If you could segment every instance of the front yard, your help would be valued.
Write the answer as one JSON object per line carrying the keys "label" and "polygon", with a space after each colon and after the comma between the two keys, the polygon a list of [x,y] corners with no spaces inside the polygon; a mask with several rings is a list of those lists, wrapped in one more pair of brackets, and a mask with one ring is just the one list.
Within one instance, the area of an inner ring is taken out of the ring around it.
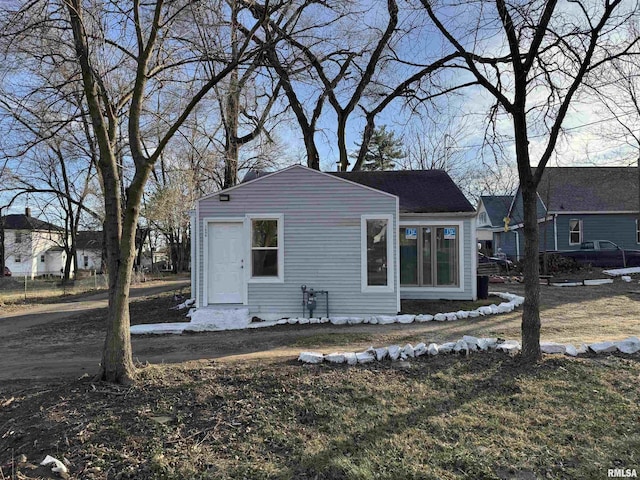
{"label": "front yard", "polygon": [[[607,355],[580,357],[546,356],[539,365],[527,369],[505,354],[478,353],[465,357],[450,355],[364,365],[303,365],[293,360],[301,350],[356,351],[369,346],[453,340],[465,334],[518,339],[521,309],[513,313],[460,321],[411,324],[334,326],[330,325],[283,326],[256,330],[134,338],[134,357],[156,365],[141,365],[139,382],[127,388],[92,382],[89,376],[74,380],[24,380],[0,383],[0,478],[58,478],[39,463],[47,454],[68,462],[69,478],[96,479],[175,479],[196,478],[227,479],[396,479],[467,479],[607,478],[608,469],[640,469],[640,389],[640,356]],[[638,284],[618,281],[611,285],[572,288],[542,287],[542,339],[574,343],[623,338],[640,333]],[[75,348],[99,350],[104,328],[101,314],[92,313],[19,334],[33,343],[29,351],[37,356],[41,343],[65,344],[59,355],[72,360]],[[135,302],[133,322],[160,316],[168,297],[161,296]],[[0,348],[10,354],[18,336],[1,337]],[[522,295],[520,285],[491,286]]]}
{"label": "front yard", "polygon": [[577,359],[548,357],[535,368],[523,368],[506,355],[479,354],[466,358],[452,356],[415,360],[406,365],[388,363],[369,366],[302,366],[291,360],[223,363],[201,362],[172,366],[150,366],[143,369],[139,383],[125,389],[84,380],[74,382],[5,386],[0,397],[0,448],[4,478],[46,478],[47,468],[34,466],[48,454],[68,462],[71,478],[96,479],[270,479],[453,479],[606,478],[609,468],[640,468],[638,356]]}

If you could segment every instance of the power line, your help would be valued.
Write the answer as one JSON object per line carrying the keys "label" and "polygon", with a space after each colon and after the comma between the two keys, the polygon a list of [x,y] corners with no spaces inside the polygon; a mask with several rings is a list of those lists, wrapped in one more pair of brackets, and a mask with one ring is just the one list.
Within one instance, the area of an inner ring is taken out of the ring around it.
{"label": "power line", "polygon": [[[566,127],[562,129],[565,131],[572,131],[581,129],[587,127],[604,123],[610,122],[618,118],[638,113],[640,113],[635,111],[630,111],[628,112],[624,112],[619,115],[604,118],[580,125],[575,126],[571,127]],[[486,143],[481,143],[481,144],[458,146],[452,146],[449,148],[460,150],[466,150],[486,146]],[[541,133],[543,134],[529,135],[528,139],[542,138],[548,135],[548,133]],[[507,142],[512,143],[515,141],[511,138]]]}

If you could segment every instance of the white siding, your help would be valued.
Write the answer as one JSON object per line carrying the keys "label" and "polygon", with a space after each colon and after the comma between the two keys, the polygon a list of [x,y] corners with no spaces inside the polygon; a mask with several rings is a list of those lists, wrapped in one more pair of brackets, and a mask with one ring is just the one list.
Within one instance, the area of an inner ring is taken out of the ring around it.
{"label": "white siding", "polygon": [[[65,253],[58,246],[62,244],[62,234],[55,232],[32,230],[6,230],[5,235],[5,264],[12,272],[13,276],[25,276],[33,278],[39,275],[60,275],[60,269],[64,264]],[[20,231],[20,242],[15,241]],[[41,262],[41,256],[45,256],[45,262]],[[15,261],[20,258],[20,262]]]}
{"label": "white siding", "polygon": [[[230,201],[220,202],[217,195],[201,198],[197,211],[199,224],[198,249],[197,297],[199,305],[203,298],[204,272],[203,253],[208,244],[204,234],[204,222],[212,218],[243,218],[251,214],[282,214],[284,223],[284,281],[280,283],[247,283],[247,302],[252,313],[279,314],[285,316],[300,316],[302,311],[300,286],[329,291],[330,315],[396,314],[398,307],[397,302],[398,286],[395,280],[393,291],[386,293],[362,293],[361,288],[361,216],[374,214],[393,215],[394,223],[390,231],[397,232],[397,197],[364,187],[302,167],[293,167],[229,190]],[[394,265],[398,265],[397,235],[389,235],[388,241],[393,242]],[[325,315],[324,298],[319,296],[316,314]],[[250,258],[245,258],[245,265],[250,266]],[[249,239],[245,238],[248,253]]]}

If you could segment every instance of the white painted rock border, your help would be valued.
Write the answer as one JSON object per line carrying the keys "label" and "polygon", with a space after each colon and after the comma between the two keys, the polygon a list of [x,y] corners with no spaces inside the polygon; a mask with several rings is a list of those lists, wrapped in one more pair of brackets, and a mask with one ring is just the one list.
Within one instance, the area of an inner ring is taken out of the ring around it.
{"label": "white painted rock border", "polygon": [[186,332],[196,332],[249,329],[270,327],[278,325],[302,325],[330,323],[334,325],[379,324],[389,324],[398,323],[407,324],[415,322],[421,323],[432,321],[450,321],[511,312],[524,303],[524,297],[506,292],[490,292],[491,296],[496,296],[507,301],[496,305],[482,306],[475,310],[430,314],[411,315],[405,314],[392,316],[384,315],[365,317],[293,318],[270,320],[252,323],[248,308],[220,310],[195,309],[187,315],[191,320],[186,322],[135,325],[130,327],[130,334],[182,334]]}
{"label": "white painted rock border", "polygon": [[607,270],[603,270],[602,273],[613,277],[625,275],[636,274],[640,273],[640,267],[628,267],[630,268],[611,269]]}
{"label": "white painted rock border", "polygon": [[[475,318],[482,316],[505,313],[509,313],[513,311],[524,303],[524,297],[506,292],[490,292],[490,295],[498,297],[507,301],[496,305],[483,306],[471,311],[443,312],[432,315],[428,314],[410,315],[411,314],[391,315],[381,315],[366,317],[332,317],[319,319],[319,323],[324,323],[329,322],[334,325],[373,324],[379,324],[383,325],[397,323],[405,324],[414,323],[423,323],[433,321],[454,321],[462,319]],[[283,324],[287,323],[292,324],[302,324],[304,319],[289,319],[287,320],[279,320],[276,324]],[[310,323],[315,323],[313,318]]]}
{"label": "white painted rock border", "polygon": [[[499,340],[495,338],[479,338],[466,335],[455,342],[448,342],[440,345],[432,343],[427,347],[424,343],[420,343],[415,346],[408,344],[403,347],[396,345],[378,348],[371,347],[363,352],[334,353],[326,355],[318,352],[301,352],[298,358],[302,363],[317,364],[326,361],[330,363],[347,363],[352,365],[384,360],[388,357],[393,361],[404,360],[425,355],[433,356],[450,353],[469,355],[470,352],[479,351],[494,351],[514,354],[522,350],[519,342],[515,340]],[[591,351],[596,354],[617,352],[625,354],[634,354],[640,352],[640,339],[636,337],[630,337],[625,340],[598,342],[587,345],[583,343],[578,348],[571,344],[563,344],[552,342],[541,342],[540,346],[543,353],[552,354],[562,354],[574,357]]]}

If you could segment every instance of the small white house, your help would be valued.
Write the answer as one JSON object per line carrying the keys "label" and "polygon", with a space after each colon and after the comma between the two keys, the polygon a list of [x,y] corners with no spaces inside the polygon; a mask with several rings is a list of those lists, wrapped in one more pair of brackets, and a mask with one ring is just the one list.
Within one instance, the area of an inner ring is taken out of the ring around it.
{"label": "small white house", "polygon": [[103,231],[80,231],[77,232],[75,244],[77,265],[79,270],[83,270],[102,271]]}
{"label": "small white house", "polygon": [[198,307],[248,307],[251,315],[262,316],[302,316],[302,287],[327,293],[317,297],[317,315],[324,315],[327,297],[331,315],[395,314],[400,310],[400,299],[476,299],[475,210],[444,171],[404,171],[325,173],[296,165],[200,198],[192,215],[192,258],[196,260],[192,273],[192,291]]}
{"label": "small white house", "polygon": [[4,229],[5,264],[11,271],[13,276],[28,277],[33,278],[43,275],[61,275],[66,261],[66,253],[62,247],[64,236],[64,232],[60,227],[32,217],[28,207],[23,214],[13,214],[2,217]]}

